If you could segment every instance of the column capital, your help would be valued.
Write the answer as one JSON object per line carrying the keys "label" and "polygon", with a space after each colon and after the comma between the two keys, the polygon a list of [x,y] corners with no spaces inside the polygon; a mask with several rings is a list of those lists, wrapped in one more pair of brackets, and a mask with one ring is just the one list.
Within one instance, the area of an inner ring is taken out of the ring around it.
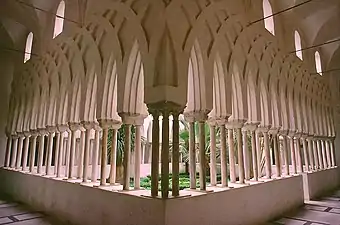
{"label": "column capital", "polygon": [[270,127],[269,133],[273,135],[278,135],[279,134],[280,128],[276,128],[272,127],[271,129]]}
{"label": "column capital", "polygon": [[107,129],[111,128],[115,129],[119,129],[122,123],[122,122],[118,120],[108,119],[98,119],[100,129]]}
{"label": "column capital", "polygon": [[16,132],[16,133],[15,137],[16,136],[19,138],[24,138],[25,136],[23,132]]}
{"label": "column capital", "polygon": [[243,128],[246,130],[251,131],[255,131],[258,127],[260,123],[258,122],[247,122],[245,123]]}
{"label": "column capital", "polygon": [[119,113],[120,118],[121,117],[124,124],[133,125],[143,125],[144,121],[144,120],[147,116],[139,114],[122,113]]}
{"label": "column capital", "polygon": [[270,129],[270,126],[261,126],[257,128],[257,131],[263,133],[269,133]]}
{"label": "column capital", "polygon": [[58,129],[54,126],[46,126],[46,130],[50,133],[55,133],[57,130]]}
{"label": "column capital", "polygon": [[69,126],[66,124],[61,124],[59,125],[60,124],[56,125],[57,131],[60,131],[58,132],[63,133],[69,129]]}
{"label": "column capital", "polygon": [[239,129],[243,127],[245,122],[246,122],[246,120],[238,119],[232,119],[230,117],[226,125],[226,127],[229,129]]}
{"label": "column capital", "polygon": [[38,128],[37,131],[40,135],[47,135],[48,133],[49,132],[45,129],[47,128]]}
{"label": "column capital", "polygon": [[11,135],[12,139],[19,139],[19,136],[17,135]]}
{"label": "column capital", "polygon": [[25,137],[30,137],[31,136],[31,132],[29,131],[24,131],[23,133]]}
{"label": "column capital", "polygon": [[209,111],[191,111],[189,112],[184,112],[184,116],[186,121],[189,122],[204,122],[208,120],[208,115]]}
{"label": "column capital", "polygon": [[97,123],[93,121],[82,121],[81,123],[83,127],[87,130],[95,129],[93,128],[95,127]]}
{"label": "column capital", "polygon": [[80,123],[70,122],[68,124],[71,131],[76,131],[81,129],[81,124]]}
{"label": "column capital", "polygon": [[32,130],[30,131],[31,135],[31,136],[36,137],[40,134],[39,133],[38,130]]}

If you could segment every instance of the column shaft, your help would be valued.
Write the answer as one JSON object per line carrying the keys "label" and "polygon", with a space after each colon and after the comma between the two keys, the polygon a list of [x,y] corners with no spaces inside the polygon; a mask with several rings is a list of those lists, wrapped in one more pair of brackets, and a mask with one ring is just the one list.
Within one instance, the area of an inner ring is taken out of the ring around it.
{"label": "column shaft", "polygon": [[306,170],[306,171],[310,171],[309,161],[308,154],[306,139],[304,138],[302,138],[303,151],[304,157],[304,162]]}
{"label": "column shaft", "polygon": [[60,132],[59,147],[58,163],[57,166],[57,177],[61,177],[61,173],[63,164],[64,146],[63,144],[64,142],[64,132]]}
{"label": "column shaft", "polygon": [[236,181],[236,175],[235,154],[233,133],[233,129],[228,129],[228,138],[229,156],[230,174],[230,181],[231,183],[235,183]]}
{"label": "column shaft", "polygon": [[253,170],[253,176],[255,181],[258,181],[259,176],[258,165],[257,154],[256,141],[256,137],[255,130],[252,130],[251,133],[251,146],[252,154]]}
{"label": "column shaft", "polygon": [[31,147],[30,154],[29,169],[29,170],[32,174],[34,171],[35,160],[36,150],[36,144],[37,136],[35,135],[33,136],[32,137]]}
{"label": "column shaft", "polygon": [[168,198],[169,192],[169,115],[167,111],[166,110],[163,114],[162,127],[162,142],[161,161],[161,186],[162,198]]}
{"label": "column shaft", "polygon": [[23,147],[24,143],[23,145],[24,139],[26,137],[21,136],[20,138],[19,136],[19,142],[17,150],[16,161],[16,169],[20,169],[22,162],[22,157]]}
{"label": "column shaft", "polygon": [[322,152],[321,141],[319,140],[317,140],[317,147],[318,157],[319,167],[320,169],[324,169],[323,160],[323,156]]}
{"label": "column shaft", "polygon": [[282,172],[281,169],[281,159],[280,155],[278,139],[278,135],[277,134],[273,134],[273,141],[274,153],[275,163],[276,171],[276,175],[277,177],[281,177]]}
{"label": "column shaft", "polygon": [[10,165],[11,156],[12,144],[12,137],[10,136],[7,137],[6,153],[6,154],[4,166],[7,167],[11,166]]}
{"label": "column shaft", "polygon": [[240,183],[244,183],[244,163],[243,152],[242,137],[241,128],[237,128],[236,130],[237,136],[237,143],[238,157],[238,161],[239,177],[239,181]]}
{"label": "column shaft", "polygon": [[330,168],[331,166],[331,159],[330,146],[330,142],[327,140],[325,140],[326,155],[327,157],[327,168]]}
{"label": "column shaft", "polygon": [[101,169],[100,184],[101,186],[106,185],[106,174],[107,156],[107,149],[108,133],[108,129],[107,127],[103,127],[102,141],[101,158]]}
{"label": "column shaft", "polygon": [[172,159],[172,195],[176,197],[179,196],[179,161],[180,157],[179,146],[179,125],[178,114],[174,113],[173,116],[173,136],[172,140],[173,140]]}
{"label": "column shaft", "polygon": [[285,135],[281,136],[283,137],[282,142],[283,151],[285,163],[285,170],[286,176],[290,175],[289,160],[288,153],[289,149],[288,151],[288,145],[287,141],[288,143],[287,136]]}
{"label": "column shaft", "polygon": [[322,155],[323,169],[325,169],[329,166],[327,164],[326,151],[325,146],[325,142],[324,140],[320,140],[321,148]]}
{"label": "column shaft", "polygon": [[195,123],[193,122],[189,122],[189,165],[190,183],[190,189],[196,189],[196,154],[195,147],[196,149],[195,136]]}
{"label": "column shaft", "polygon": [[18,139],[19,139],[18,137],[14,137],[13,140],[12,150],[11,161],[10,166],[11,168],[15,168],[16,164],[16,161],[18,149]]}
{"label": "column shaft", "polygon": [[295,145],[294,141],[294,137],[290,137],[290,142],[291,158],[293,170],[293,174],[297,174],[296,156]]}
{"label": "column shaft", "polygon": [[[220,127],[221,143],[220,157],[221,159],[221,179],[222,187],[226,187],[228,186],[228,182],[227,163],[227,151],[226,134],[226,130],[225,125],[221,125]],[[214,178],[216,183],[216,169],[214,174],[215,178]],[[216,148],[215,151],[215,160],[214,158],[216,164]],[[215,140],[216,137],[213,139]],[[213,135],[215,136],[217,135]]]}
{"label": "column shaft", "polygon": [[262,177],[263,173],[262,172],[262,155],[261,151],[262,151],[261,147],[260,136],[260,132],[258,131],[256,131],[255,138],[256,143],[257,159],[256,158],[257,162],[258,170],[257,169],[258,173],[258,176],[259,178]]}
{"label": "column shaft", "polygon": [[124,158],[123,162],[124,168],[124,172],[123,176],[124,176],[123,190],[129,190],[130,186],[130,163],[131,145],[131,125],[129,124],[125,124],[124,130],[125,134],[124,147]]}
{"label": "column shaft", "polygon": [[91,129],[89,129],[87,128],[85,132],[85,137],[84,154],[83,172],[83,182],[87,182],[88,180],[89,175],[88,173],[89,163],[90,145],[90,141]]}
{"label": "column shaft", "polygon": [[[99,129],[95,129],[95,134],[93,150],[92,163],[92,168],[91,181],[93,182],[97,182],[98,176],[98,168],[99,152],[100,134],[100,133]],[[116,142],[113,134],[112,141],[111,151],[116,148]]]}
{"label": "column shaft", "polygon": [[264,140],[264,150],[265,156],[266,172],[266,177],[269,179],[271,179],[271,165],[270,152],[269,141],[269,137],[268,132],[263,132]]}
{"label": "column shaft", "polygon": [[296,138],[295,145],[296,143],[296,147],[295,150],[296,148],[297,159],[299,167],[299,172],[303,173],[304,171],[303,166],[301,153],[300,138]]}
{"label": "column shaft", "polygon": [[200,158],[199,156],[200,166],[199,174],[200,176],[200,190],[206,190],[206,160],[205,145],[206,141],[205,140],[205,122],[199,121],[199,150]]}
{"label": "column shaft", "polygon": [[65,166],[65,170],[64,177],[68,177],[69,171],[70,158],[71,146],[71,131],[67,131],[68,136],[67,139],[66,151]]}
{"label": "column shaft", "polygon": [[27,171],[28,167],[27,165],[28,159],[29,143],[29,141],[30,137],[28,136],[26,136],[24,144],[23,155],[22,167],[22,171]]}
{"label": "column shaft", "polygon": [[38,174],[41,174],[42,172],[43,161],[44,147],[45,136],[42,133],[39,137],[39,142],[38,157],[38,161],[37,170]]}
{"label": "column shaft", "polygon": [[315,168],[314,159],[313,144],[313,140],[309,138],[308,139],[308,152],[310,167],[311,170],[314,170]]}
{"label": "column shaft", "polygon": [[54,163],[54,174],[57,174],[58,170],[59,160],[60,148],[61,146],[60,141],[61,137],[60,137],[61,135],[59,131],[58,130],[55,134],[55,146]]}
{"label": "column shaft", "polygon": [[114,185],[116,182],[116,176],[117,158],[117,129],[113,129],[112,132],[113,132],[112,137],[111,155],[110,168],[110,172],[109,183]]}
{"label": "column shaft", "polygon": [[70,152],[69,166],[68,173],[68,178],[71,179],[73,178],[73,174],[75,159],[75,155],[76,139],[76,130],[71,130],[70,136],[71,140],[70,138],[71,143]]}
{"label": "column shaft", "polygon": [[78,166],[77,177],[78,179],[82,179],[83,175],[83,165],[84,161],[85,141],[85,131],[83,130],[81,130],[80,142],[78,146],[79,146],[78,153]]}
{"label": "column shaft", "polygon": [[248,140],[247,131],[245,130],[242,131],[243,145],[243,150],[244,160],[245,176],[245,180],[249,181],[250,179],[250,159],[248,145]]}
{"label": "column shaft", "polygon": [[51,171],[49,170],[51,170],[52,160],[53,143],[53,134],[54,133],[50,132],[48,138],[48,147],[47,160],[46,171],[46,175],[49,175]]}
{"label": "column shaft", "polygon": [[134,175],[134,189],[136,190],[140,189],[140,173],[141,155],[141,125],[136,125],[135,127],[136,131],[135,136],[135,150],[134,154],[135,158]]}
{"label": "column shaft", "polygon": [[319,158],[317,145],[317,141],[315,140],[313,140],[313,147],[314,159],[315,169],[320,169]]}
{"label": "column shaft", "polygon": [[154,197],[158,196],[158,188],[159,168],[159,144],[160,146],[159,139],[159,116],[158,112],[153,114],[152,133],[152,149],[151,174],[151,193],[152,197]]}
{"label": "column shaft", "polygon": [[335,159],[334,145],[334,141],[332,140],[330,141],[330,145],[331,159],[331,166],[334,167],[336,166]]}

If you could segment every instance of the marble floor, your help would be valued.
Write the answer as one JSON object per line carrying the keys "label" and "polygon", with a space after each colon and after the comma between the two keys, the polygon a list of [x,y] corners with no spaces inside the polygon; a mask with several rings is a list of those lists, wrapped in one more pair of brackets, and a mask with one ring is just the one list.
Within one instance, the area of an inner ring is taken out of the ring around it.
{"label": "marble floor", "polygon": [[38,212],[20,204],[11,202],[11,201],[0,200],[0,225],[8,224],[15,225],[61,225],[65,223],[63,223],[58,222],[58,221],[47,216],[42,213]]}
{"label": "marble floor", "polygon": [[305,202],[304,207],[294,212],[288,214],[282,218],[268,224],[269,225],[279,225],[283,224],[288,225],[340,225],[340,190],[335,192],[327,197],[324,197],[317,200],[309,201]]}

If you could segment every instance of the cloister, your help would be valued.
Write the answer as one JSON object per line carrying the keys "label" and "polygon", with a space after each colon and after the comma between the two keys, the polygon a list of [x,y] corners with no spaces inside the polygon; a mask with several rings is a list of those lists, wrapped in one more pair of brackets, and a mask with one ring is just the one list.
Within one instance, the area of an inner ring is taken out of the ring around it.
{"label": "cloister", "polygon": [[[300,0],[166,0],[44,0],[3,0],[0,11],[0,54],[3,77],[0,120],[0,192],[73,224],[146,224],[150,225],[197,224],[217,225],[232,224],[262,224],[304,204],[304,200],[312,199],[336,188],[340,183],[340,172],[337,165],[340,159],[338,145],[340,83],[337,66],[340,58],[339,2],[335,0]],[[190,184],[182,186],[179,177],[187,173]],[[140,180],[147,177],[151,180],[148,187],[144,187]]]}

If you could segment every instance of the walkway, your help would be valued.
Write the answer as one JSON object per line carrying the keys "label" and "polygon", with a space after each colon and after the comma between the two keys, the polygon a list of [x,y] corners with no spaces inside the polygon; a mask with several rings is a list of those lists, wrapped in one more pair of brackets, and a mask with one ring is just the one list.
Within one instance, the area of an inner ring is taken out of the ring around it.
{"label": "walkway", "polygon": [[15,225],[59,225],[63,224],[55,221],[43,214],[30,209],[26,207],[16,203],[14,203],[7,201],[0,200],[0,225],[8,224]]}
{"label": "walkway", "polygon": [[318,200],[310,201],[306,202],[305,206],[301,209],[296,212],[288,214],[283,218],[269,224],[272,225],[281,225],[279,224],[291,225],[340,225],[340,190],[333,193],[333,194],[328,197],[321,198]]}

